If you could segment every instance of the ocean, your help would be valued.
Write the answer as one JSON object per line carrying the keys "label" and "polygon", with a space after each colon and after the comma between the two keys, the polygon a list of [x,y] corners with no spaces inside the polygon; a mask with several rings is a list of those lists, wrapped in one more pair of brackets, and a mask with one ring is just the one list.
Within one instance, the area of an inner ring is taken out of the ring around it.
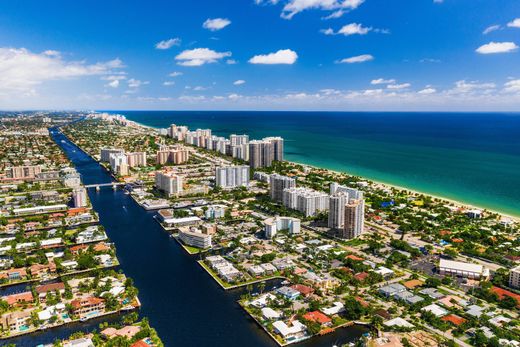
{"label": "ocean", "polygon": [[227,136],[232,133],[249,134],[251,138],[261,138],[267,136],[282,136],[285,140],[285,156],[287,160],[323,167],[447,198],[513,215],[520,216],[520,114],[494,113],[414,113],[354,112],[306,112],[196,111],[108,111],[125,115],[129,119],[151,127],[166,128],[171,124],[186,125],[193,129],[200,128],[211,128],[216,135]]}

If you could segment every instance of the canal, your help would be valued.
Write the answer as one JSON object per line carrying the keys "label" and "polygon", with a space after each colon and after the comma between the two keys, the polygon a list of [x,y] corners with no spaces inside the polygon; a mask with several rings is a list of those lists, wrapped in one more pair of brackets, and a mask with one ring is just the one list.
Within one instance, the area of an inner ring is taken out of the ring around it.
{"label": "canal", "polygon": [[[243,290],[223,291],[196,262],[196,257],[190,256],[152,219],[155,212],[148,212],[137,205],[130,196],[121,191],[103,187],[100,191],[89,189],[89,196],[94,208],[99,214],[100,222],[105,228],[109,237],[115,244],[120,265],[125,274],[133,279],[138,290],[142,306],[140,313],[142,317],[148,317],[151,326],[155,328],[166,346],[200,347],[207,346],[246,346],[250,347],[277,346],[270,338],[236,303]],[[84,184],[106,183],[112,181],[111,176],[95,161],[73,144],[62,134],[54,129],[52,133],[53,138],[64,151],[81,175]],[[67,337],[71,332],[79,330],[87,331],[96,328],[99,322],[87,322],[87,324],[63,327],[10,340],[20,346],[33,347],[41,343],[51,343],[57,338]],[[355,326],[341,329],[335,333],[306,341],[294,346],[303,347],[332,346],[354,341],[367,331],[364,327]]]}

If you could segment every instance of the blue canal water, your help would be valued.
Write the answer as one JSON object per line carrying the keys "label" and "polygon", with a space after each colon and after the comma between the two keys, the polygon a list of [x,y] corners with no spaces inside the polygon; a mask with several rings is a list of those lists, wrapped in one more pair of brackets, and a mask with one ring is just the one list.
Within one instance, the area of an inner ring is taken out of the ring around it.
{"label": "blue canal water", "polygon": [[[277,346],[270,338],[240,307],[237,302],[243,290],[223,291],[197,263],[197,257],[188,255],[159,225],[153,218],[154,212],[147,212],[136,204],[131,197],[118,190],[103,187],[98,193],[91,188],[89,195],[94,208],[99,214],[101,223],[105,228],[109,237],[115,244],[121,268],[126,275],[134,279],[142,305],[140,312],[142,317],[148,317],[151,324],[156,329],[166,346],[211,347],[244,347]],[[69,141],[60,133],[54,132],[52,136],[65,152],[82,176],[83,184],[107,183],[112,181],[110,175],[96,162]],[[10,340],[22,347],[33,347],[41,343],[51,343],[57,338],[64,338],[78,330],[88,331],[95,328],[101,320],[49,330]],[[363,327],[356,326],[340,329],[336,333],[309,340],[295,346],[304,347],[332,346],[356,340],[367,330]]]}
{"label": "blue canal water", "polygon": [[268,136],[281,136],[285,138],[285,159],[345,172],[472,204],[515,215],[520,216],[520,114],[490,113],[367,113],[345,112],[274,112],[112,111],[126,115],[128,119],[153,127],[165,128],[172,124],[187,125],[191,128],[210,128],[218,135],[226,136],[232,133],[248,133],[253,139]]}

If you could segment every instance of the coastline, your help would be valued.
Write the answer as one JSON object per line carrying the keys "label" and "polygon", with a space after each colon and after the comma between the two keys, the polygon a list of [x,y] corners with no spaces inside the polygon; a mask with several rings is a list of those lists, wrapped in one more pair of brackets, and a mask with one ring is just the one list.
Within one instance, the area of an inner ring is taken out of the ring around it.
{"label": "coastline", "polygon": [[[455,199],[444,197],[440,195],[430,193],[407,187],[394,184],[389,182],[385,182],[378,179],[373,179],[369,177],[355,175],[346,171],[341,171],[304,163],[287,160],[288,162],[309,167],[320,170],[325,170],[337,174],[345,174],[361,178],[389,188],[394,188],[400,190],[408,191],[412,193],[426,195],[455,205],[462,208],[477,209],[485,210],[502,216],[510,219],[517,223],[520,223],[520,213],[517,215],[481,206]],[[137,126],[152,130],[157,131],[161,128],[146,125],[139,122],[127,119],[128,121]]]}

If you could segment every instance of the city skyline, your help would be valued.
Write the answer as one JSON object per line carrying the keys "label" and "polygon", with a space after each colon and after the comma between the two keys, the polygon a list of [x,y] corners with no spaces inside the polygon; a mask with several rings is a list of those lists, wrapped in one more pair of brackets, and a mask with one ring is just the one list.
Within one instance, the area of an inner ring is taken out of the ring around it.
{"label": "city skyline", "polygon": [[266,110],[414,110],[469,111],[480,110],[517,111],[520,104],[520,73],[518,65],[520,22],[520,4],[511,0],[502,1],[500,6],[484,0],[473,1],[433,0],[387,2],[376,0],[249,0],[220,2],[202,1],[195,3],[158,2],[151,6],[133,1],[83,4],[60,1],[52,3],[21,2],[1,4],[0,55],[0,101],[3,109],[51,109]]}

